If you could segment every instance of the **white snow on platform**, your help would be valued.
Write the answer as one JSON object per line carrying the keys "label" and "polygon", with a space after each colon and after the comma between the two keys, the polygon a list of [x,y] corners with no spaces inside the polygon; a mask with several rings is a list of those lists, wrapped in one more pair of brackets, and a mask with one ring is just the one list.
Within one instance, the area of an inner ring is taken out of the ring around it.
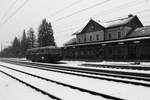
{"label": "white snow on platform", "polygon": [[136,62],[122,62],[108,61],[102,61],[96,62],[92,62],[88,61],[90,62],[86,61],[59,61],[65,63],[68,65],[72,65],[70,66],[74,65],[78,66],[84,64],[89,64],[102,65],[112,65],[125,66],[131,66],[144,67],[150,67],[150,62],[140,62],[140,64],[138,65],[134,64],[136,65],[133,64]]}
{"label": "white snow on platform", "polygon": [[14,79],[11,78],[0,72],[0,100],[51,100],[48,96],[44,95],[39,92],[38,92],[31,88],[21,83],[20,83]]}
{"label": "white snow on platform", "polygon": [[[150,92],[150,88],[148,87],[141,86],[137,85],[127,84],[119,82],[116,82],[104,80],[95,79],[83,77],[71,75],[60,73],[55,72],[47,71],[36,69],[24,67],[16,65],[4,63],[0,63],[0,64],[8,66],[13,68],[17,68],[17,69],[31,73],[44,77],[61,82],[69,84],[75,86],[90,90],[101,93],[109,95],[116,97],[122,98],[128,100],[150,100],[150,95],[149,97]],[[60,90],[60,92],[66,93],[64,92]]]}
{"label": "white snow on platform", "polygon": [[[130,66],[145,67],[150,67],[150,62],[140,62],[140,64],[138,65],[134,64],[136,65],[133,64],[136,62],[124,62],[118,61],[120,62],[116,61],[94,61],[96,62],[88,61],[76,61],[68,60],[70,61],[66,60],[61,60],[63,61],[59,61],[65,64],[59,64],[62,65],[66,65],[75,66],[79,66],[83,64],[88,64],[103,65],[116,65],[120,66],[118,65],[123,66]],[[26,61],[28,60],[25,58],[9,58],[9,59],[14,60]],[[8,58],[0,58],[2,59],[6,59]],[[27,61],[29,62],[30,62],[32,61]]]}
{"label": "white snow on platform", "polygon": [[[120,71],[129,72],[144,73],[150,74],[150,71],[148,70],[140,70],[126,69],[122,69],[112,68],[108,68],[104,67],[106,68],[100,67],[95,67],[88,65],[90,66],[85,66],[81,64],[93,64],[98,65],[98,61],[97,63],[95,62],[96,63],[92,62],[77,61],[61,61],[61,63],[60,64],[46,63],[37,62],[25,61],[19,61],[22,62],[34,63],[41,64],[50,65],[63,66],[61,67],[65,66],[70,67],[74,67],[78,68],[76,67],[82,68],[97,69],[103,70]],[[111,63],[106,64],[106,62],[102,62],[101,64],[107,65],[111,65]],[[122,62],[114,62],[112,63],[117,63],[117,64]],[[124,63],[126,63],[125,61]],[[122,65],[124,65],[123,63]],[[139,67],[141,67],[140,65]],[[100,65],[100,62],[99,63]],[[61,64],[62,63],[64,64]]]}

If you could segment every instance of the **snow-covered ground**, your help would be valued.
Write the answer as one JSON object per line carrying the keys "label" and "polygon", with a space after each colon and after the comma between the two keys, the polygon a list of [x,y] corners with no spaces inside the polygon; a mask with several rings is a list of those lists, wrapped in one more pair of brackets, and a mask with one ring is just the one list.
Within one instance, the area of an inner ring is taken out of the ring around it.
{"label": "snow-covered ground", "polygon": [[131,66],[144,67],[150,67],[150,62],[142,62],[138,65],[134,65],[134,62],[122,62],[108,61],[94,62],[78,61],[59,61],[65,63],[72,66],[73,65],[80,66],[78,65],[87,64],[101,65],[112,65],[125,66]]}
{"label": "snow-covered ground", "polygon": [[[116,65],[120,66],[118,65],[123,66],[135,66],[139,67],[137,66],[142,67],[150,67],[150,62],[140,62],[140,64],[138,65],[134,65],[134,62],[124,62],[110,61],[101,61],[97,62],[99,61],[95,62],[89,61],[90,62],[86,61],[73,61],[69,60],[71,61],[63,60],[59,62],[65,63],[63,64],[58,64],[61,65],[66,65],[75,66],[79,66],[83,64],[88,64],[103,65]],[[27,61],[26,58],[10,58],[8,59],[14,60]]]}
{"label": "snow-covered ground", "polygon": [[31,88],[21,83],[20,83],[14,79],[11,78],[0,72],[0,100],[51,100],[48,96],[44,95],[39,92],[38,92]]}
{"label": "snow-covered ground", "polygon": [[[6,68],[0,67],[0,70],[2,70],[18,78],[19,79],[20,79],[36,87],[37,87],[42,90],[46,91],[46,92],[51,94],[62,99],[63,100],[106,100],[105,98],[98,96],[93,95],[88,93],[82,92],[78,90],[69,88],[70,87],[65,87],[61,85],[59,85],[55,83],[49,82],[44,80],[38,79],[40,78],[35,78],[35,77],[20,73],[21,72],[17,72]],[[42,100],[41,98],[40,100]]]}
{"label": "snow-covered ground", "polygon": [[[148,87],[141,86],[137,85],[127,84],[119,82],[116,82],[104,80],[95,79],[83,77],[71,75],[60,73],[48,71],[36,69],[24,67],[17,65],[10,64],[4,63],[1,62],[0,64],[8,66],[14,68],[31,73],[54,80],[65,83],[75,86],[90,90],[105,94],[110,95],[116,97],[122,98],[128,100],[150,100],[150,95],[149,97],[150,92],[150,88]],[[59,90],[62,93],[64,93],[64,96],[68,96],[67,93],[67,91]],[[88,100],[94,100],[92,99],[85,99]],[[77,100],[79,99],[75,99],[73,98],[73,100]],[[71,95],[74,97],[76,95]],[[45,89],[47,87],[46,85]],[[52,94],[54,92],[53,90]],[[35,83],[37,82],[32,82]],[[103,99],[98,99],[101,100]],[[10,73],[12,73],[11,71]],[[42,82],[41,83],[42,85]]]}
{"label": "snow-covered ground", "polygon": [[[17,60],[19,59],[10,59],[12,60],[24,62],[33,63],[43,64],[48,65],[50,65],[63,66],[61,67],[65,66],[72,67],[87,68],[94,69],[107,70],[120,71],[129,72],[144,73],[150,74],[150,71],[148,70],[140,70],[126,69],[109,68],[98,67],[94,67],[89,65],[88,67],[81,64],[87,64],[102,65],[113,65],[128,66],[133,66],[131,65],[133,64],[130,64],[134,62],[105,62],[106,61],[98,62],[92,62],[78,61],[61,61],[57,64],[52,63],[48,63],[34,62],[25,60],[25,59],[24,57],[22,61],[22,59]],[[150,63],[146,62],[148,63],[143,62],[142,64],[136,66],[137,65],[133,65],[134,66],[142,67],[143,66],[150,67]]]}

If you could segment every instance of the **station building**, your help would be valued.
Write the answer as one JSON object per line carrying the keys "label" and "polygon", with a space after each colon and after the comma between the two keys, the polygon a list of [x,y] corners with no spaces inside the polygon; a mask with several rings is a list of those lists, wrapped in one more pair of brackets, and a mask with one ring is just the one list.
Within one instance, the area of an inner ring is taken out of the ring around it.
{"label": "station building", "polygon": [[63,54],[65,59],[84,59],[111,60],[149,60],[150,58],[150,26],[144,26],[136,15],[129,15],[125,18],[123,18],[106,22],[107,23],[102,23],[98,21],[96,21],[92,19],[82,28],[78,31],[72,34],[77,36],[73,39],[64,45],[63,50]]}

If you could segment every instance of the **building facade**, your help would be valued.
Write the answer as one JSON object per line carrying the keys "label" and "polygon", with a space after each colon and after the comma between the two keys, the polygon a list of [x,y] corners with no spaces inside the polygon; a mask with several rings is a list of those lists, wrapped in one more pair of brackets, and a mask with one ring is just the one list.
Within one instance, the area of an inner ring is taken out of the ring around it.
{"label": "building facade", "polygon": [[128,17],[111,21],[107,22],[104,24],[97,21],[95,21],[91,19],[84,28],[80,31],[76,33],[75,32],[76,38],[76,42],[64,46],[63,49],[63,54],[65,59],[79,59],[108,60],[150,60],[150,53],[148,52],[150,49],[150,28],[149,26],[143,27],[142,23],[140,21],[137,16],[129,15]]}

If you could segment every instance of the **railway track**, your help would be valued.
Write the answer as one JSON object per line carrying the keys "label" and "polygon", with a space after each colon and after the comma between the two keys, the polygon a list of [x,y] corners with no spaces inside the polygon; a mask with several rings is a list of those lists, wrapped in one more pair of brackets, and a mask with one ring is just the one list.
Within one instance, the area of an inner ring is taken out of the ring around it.
{"label": "railway track", "polygon": [[[62,68],[58,65],[51,65],[43,63],[31,62],[26,62],[10,61],[6,60],[2,62],[7,62],[14,65],[19,65],[21,69],[22,68],[25,69],[29,69],[29,68],[34,70],[35,69],[48,72],[50,71],[51,72],[60,73],[68,75],[80,76],[84,78],[85,77],[93,79],[112,81],[118,83],[128,83],[132,85],[138,86],[141,85],[145,87],[150,87],[150,83],[149,81],[148,74],[147,74],[144,76],[137,75],[137,78],[132,78],[131,76],[126,78],[125,75],[121,75],[124,77],[120,77],[119,75],[119,79],[117,74],[112,76],[111,75],[113,74],[107,73],[110,75],[104,74],[106,73],[97,74],[90,72],[92,73],[88,73],[88,71],[85,72],[81,71],[85,68],[82,68],[82,70],[74,70],[74,67],[65,66],[67,67],[62,66]],[[48,80],[60,85],[81,91],[82,92],[86,92],[93,95],[98,95],[105,98],[109,99],[113,97],[113,98],[115,97],[115,100],[116,100],[116,97],[117,97],[118,100],[123,98],[125,97],[116,96],[117,95],[111,96],[110,94],[106,95],[104,95],[108,93],[103,92],[99,92],[94,90],[94,91],[88,88],[83,88],[79,86],[76,86],[76,84],[72,84],[62,81],[55,81],[55,77],[54,80],[49,79],[49,78],[44,76],[44,73],[43,75],[41,74],[39,75],[35,73],[32,75],[37,77],[41,79]],[[32,72],[28,73],[28,71],[27,71],[24,73],[32,74]],[[10,69],[13,70],[18,71],[17,70],[18,69],[12,69],[13,67]],[[81,68],[76,68],[79,69]],[[21,71],[21,70],[18,70],[19,71]],[[144,74],[146,73],[141,73]],[[69,69],[66,69],[67,68]],[[106,76],[108,77],[105,77]],[[121,98],[118,98],[119,97]]]}
{"label": "railway track", "polygon": [[[122,72],[118,72],[118,70],[115,74],[115,71],[112,71],[112,74],[111,71],[104,70],[103,69],[101,73],[101,70],[96,71],[98,70],[95,69],[93,70],[86,68],[82,68],[66,67],[68,66],[64,67],[65,66],[61,67],[57,65],[50,66],[50,65],[32,62],[25,62],[11,61],[5,60],[5,62],[7,62],[20,65],[27,67],[30,67],[39,69],[52,71],[62,73],[74,75],[85,77],[97,79],[113,81],[117,82],[121,82],[130,84],[146,86],[146,87],[150,87],[150,83],[149,74],[141,73]],[[107,76],[112,77],[110,78],[102,77],[100,76]],[[125,80],[126,79],[132,79],[133,80]],[[137,81],[132,81],[134,80],[133,79],[136,80]],[[118,79],[118,77],[120,78],[122,79]],[[113,77],[115,77],[115,78],[111,78]],[[147,81],[145,82],[143,82],[143,81]],[[86,69],[85,71],[83,70]],[[141,83],[141,79],[142,81]]]}
{"label": "railway track", "polygon": [[142,67],[130,65],[131,66],[123,65],[110,65],[96,64],[82,64],[82,66],[85,66],[90,67],[88,66],[92,67],[105,68],[109,68],[122,69],[126,69],[137,70],[150,71],[150,67],[146,67],[142,66]]}
{"label": "railway track", "polygon": [[[58,97],[50,93],[46,90],[44,90],[39,87],[38,87],[34,84],[28,80],[24,79],[27,78],[27,79],[32,77],[31,81],[32,80],[33,82],[36,77],[36,82],[38,82],[42,81],[42,83],[45,82],[47,82],[59,85],[60,86],[67,87],[68,89],[68,86],[71,90],[75,91],[73,90],[78,90],[78,92],[81,92],[79,94],[83,93],[85,96],[83,97],[85,97],[88,95],[93,96],[93,98],[91,97],[92,99],[93,100],[94,97],[95,98],[98,100],[100,99],[101,100],[103,98],[108,99],[119,100],[123,100],[123,99],[116,97],[115,97],[108,95],[92,91],[78,87],[63,83],[56,81],[43,77],[30,73],[23,71],[17,69],[2,65],[0,65],[1,67],[0,72],[3,73],[8,76],[28,86],[36,90],[36,91],[40,92],[45,95],[47,95],[51,98],[57,100],[68,100],[65,98],[66,99]],[[83,99],[82,97],[81,100]]]}
{"label": "railway track", "polygon": [[[148,87],[150,87],[150,74],[143,73],[129,72],[119,71],[103,70],[98,69],[82,68],[78,68],[66,66],[61,67],[58,65],[49,65],[40,63],[30,62],[25,62],[11,61],[5,60],[5,62],[8,62],[13,64],[17,64],[22,66],[35,68],[39,69],[52,71],[57,72],[69,74],[80,76],[93,78],[98,79],[107,80],[111,81],[127,83],[136,85],[140,85]],[[110,78],[100,77],[103,76],[116,77],[114,78]],[[125,79],[131,79],[129,80],[123,80]],[[133,81],[133,79],[135,80],[137,81]],[[140,82],[143,81],[145,82]],[[122,79],[119,79],[120,78]]]}
{"label": "railway track", "polygon": [[39,88],[32,85],[18,78],[17,78],[14,76],[5,72],[1,70],[0,71],[0,72],[18,81],[23,84],[24,84],[29,87],[36,90],[37,92],[41,92],[43,95],[47,95],[48,96],[52,99],[59,100],[63,100],[51,94],[40,89]]}

